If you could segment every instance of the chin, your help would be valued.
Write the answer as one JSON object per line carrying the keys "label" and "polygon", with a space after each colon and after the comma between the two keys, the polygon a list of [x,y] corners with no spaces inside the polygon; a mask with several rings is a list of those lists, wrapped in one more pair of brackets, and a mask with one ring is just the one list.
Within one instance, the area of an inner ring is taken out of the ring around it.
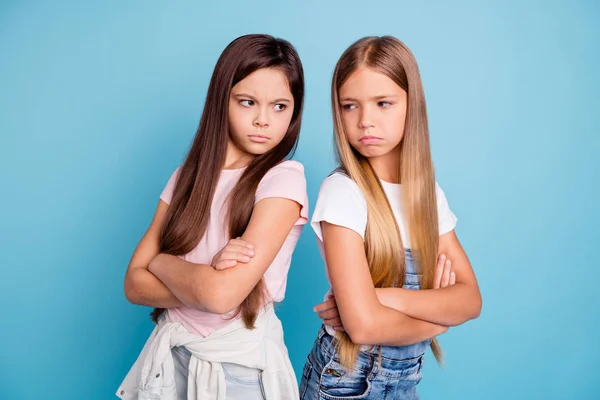
{"label": "chin", "polygon": [[257,156],[264,154],[273,148],[275,146],[270,146],[266,143],[264,144],[256,143],[252,143],[252,142],[244,146],[243,151],[247,153],[252,155]]}
{"label": "chin", "polygon": [[367,158],[369,158],[378,157],[386,154],[390,151],[385,151],[384,149],[378,148],[374,147],[360,147],[355,149],[363,156]]}

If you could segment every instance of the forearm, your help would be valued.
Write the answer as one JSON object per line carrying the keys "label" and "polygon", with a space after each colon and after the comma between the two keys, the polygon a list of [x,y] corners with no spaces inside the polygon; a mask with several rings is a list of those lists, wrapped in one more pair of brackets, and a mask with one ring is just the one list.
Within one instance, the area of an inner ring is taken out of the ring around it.
{"label": "forearm", "polygon": [[170,308],[181,307],[183,304],[173,293],[170,289],[165,286],[159,279],[146,268],[135,268],[130,271],[129,275],[125,281],[125,293],[128,301],[134,304],[160,308]]}
{"label": "forearm", "polygon": [[405,346],[421,342],[435,337],[446,332],[448,327],[413,318],[396,310],[382,305],[374,312],[370,321],[366,326],[363,332],[364,337],[359,337],[359,344],[372,345]]}
{"label": "forearm", "polygon": [[376,289],[378,299],[384,305],[416,319],[422,320],[436,324],[447,326],[455,326],[463,323],[478,316],[481,308],[481,300],[478,289],[464,283],[458,283],[451,286],[439,289],[421,290],[411,290],[399,288],[380,288]]}
{"label": "forearm", "polygon": [[149,270],[158,277],[167,288],[187,307],[198,309],[204,311],[215,312],[214,307],[215,292],[219,290],[219,285],[215,285],[212,281],[212,275],[218,274],[211,266],[191,263],[176,256],[164,254],[159,254],[152,261],[149,266]]}

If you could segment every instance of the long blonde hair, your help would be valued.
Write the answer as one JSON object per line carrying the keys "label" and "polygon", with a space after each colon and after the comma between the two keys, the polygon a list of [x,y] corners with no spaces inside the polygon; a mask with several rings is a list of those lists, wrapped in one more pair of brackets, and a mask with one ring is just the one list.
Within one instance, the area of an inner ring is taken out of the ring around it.
{"label": "long blonde hair", "polygon": [[[372,279],[375,287],[390,287],[396,283],[403,284],[405,275],[405,254],[399,229],[391,207],[379,180],[369,161],[351,146],[346,137],[342,123],[339,90],[346,80],[360,67],[367,67],[389,77],[408,94],[408,100],[404,134],[400,144],[401,154],[399,177],[402,184],[403,207],[417,267],[422,275],[420,284],[422,289],[432,288],[434,268],[437,258],[439,234],[434,172],[430,150],[425,98],[417,63],[411,51],[399,40],[390,36],[362,38],[350,46],[342,55],[335,68],[332,84],[332,102],[337,156],[340,164],[361,189],[368,207],[368,219],[365,238],[365,250]],[[341,363],[349,369],[353,366],[360,349],[344,331],[336,334]],[[442,363],[442,353],[438,341],[434,338],[431,344],[432,350],[438,362]]]}

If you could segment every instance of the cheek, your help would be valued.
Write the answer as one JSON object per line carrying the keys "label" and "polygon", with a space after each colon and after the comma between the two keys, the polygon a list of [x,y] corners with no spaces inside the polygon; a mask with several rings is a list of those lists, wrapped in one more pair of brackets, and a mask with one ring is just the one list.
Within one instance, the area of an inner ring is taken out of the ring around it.
{"label": "cheek", "polygon": [[239,120],[232,115],[230,113],[228,122],[229,126],[229,131],[231,136],[235,137],[239,135]]}
{"label": "cheek", "polygon": [[357,136],[357,124],[354,117],[351,113],[344,113],[341,118],[344,131],[349,140],[352,140],[353,137]]}
{"label": "cheek", "polygon": [[273,127],[276,134],[279,138],[283,138],[287,132],[291,122],[292,114],[291,112],[289,113],[277,115],[273,120],[274,122]]}
{"label": "cheek", "polygon": [[399,140],[403,137],[404,133],[405,120],[405,116],[400,114],[390,115],[384,122],[386,133],[395,139]]}
{"label": "cheek", "polygon": [[241,133],[245,129],[247,129],[248,121],[247,123],[248,116],[241,110],[233,108],[234,109],[230,109],[228,116],[228,120],[231,133],[237,135]]}

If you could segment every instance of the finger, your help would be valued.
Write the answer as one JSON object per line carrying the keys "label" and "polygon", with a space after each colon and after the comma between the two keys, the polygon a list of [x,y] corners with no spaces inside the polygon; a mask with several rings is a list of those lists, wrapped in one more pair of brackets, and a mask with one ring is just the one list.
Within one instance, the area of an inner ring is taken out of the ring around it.
{"label": "finger", "polygon": [[451,270],[451,261],[447,259],[444,268],[444,270],[441,283],[441,287],[447,287],[449,283]]}
{"label": "finger", "polygon": [[239,262],[243,262],[246,263],[250,261],[250,257],[241,253],[228,251],[225,251],[220,254],[218,261],[225,260],[235,260]]}
{"label": "finger", "polygon": [[225,247],[225,248],[244,249],[248,249],[253,250],[254,247],[249,245],[248,243],[242,240],[233,239],[229,241]]}
{"label": "finger", "polygon": [[455,272],[451,272],[450,278],[450,282],[449,285],[454,285],[456,282],[456,276]]}
{"label": "finger", "polygon": [[249,248],[242,245],[239,245],[229,244],[223,248],[221,252],[234,252],[246,255],[251,257],[255,255],[254,250]]}
{"label": "finger", "polygon": [[218,262],[215,265],[215,269],[220,270],[221,270],[233,267],[238,264],[236,260],[223,260]]}
{"label": "finger", "polygon": [[323,320],[323,323],[327,325],[331,326],[335,328],[336,327],[342,326],[342,322],[340,318],[336,318]]}
{"label": "finger", "polygon": [[329,310],[329,309],[337,307],[337,305],[334,298],[332,298],[314,307],[312,311],[319,312],[319,313],[323,311]]}
{"label": "finger", "polygon": [[220,253],[216,259],[217,264],[218,263],[222,261],[230,260],[242,262],[248,262],[249,258],[248,256],[245,256],[236,252],[232,252],[224,251]]}
{"label": "finger", "polygon": [[324,311],[318,314],[319,318],[324,319],[329,319],[338,318],[339,316],[339,312],[337,308],[331,308],[331,309]]}
{"label": "finger", "polygon": [[434,274],[434,279],[433,288],[437,289],[438,288],[440,287],[443,273],[444,266],[446,259],[446,258],[445,254],[441,254],[438,258],[438,260]]}
{"label": "finger", "polygon": [[231,239],[228,243],[228,245],[235,245],[244,247],[252,249],[255,247],[250,243],[238,237],[239,238]]}

